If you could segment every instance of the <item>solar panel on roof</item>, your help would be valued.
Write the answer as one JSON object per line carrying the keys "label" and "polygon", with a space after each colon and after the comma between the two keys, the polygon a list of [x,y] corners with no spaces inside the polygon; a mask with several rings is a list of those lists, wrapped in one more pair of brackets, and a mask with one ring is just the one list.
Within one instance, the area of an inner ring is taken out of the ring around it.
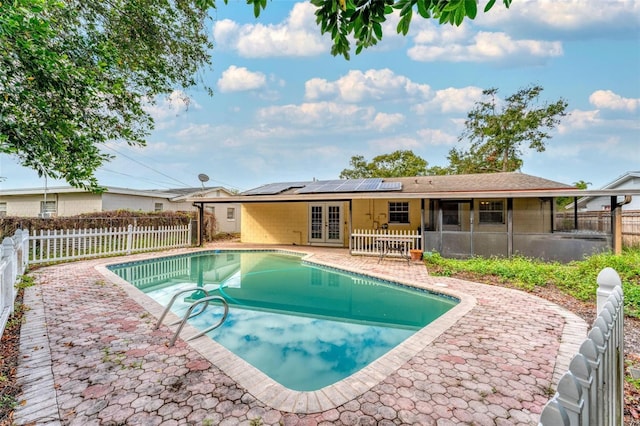
{"label": "solar panel on roof", "polygon": [[321,193],[363,192],[402,190],[402,185],[398,182],[385,182],[380,178],[362,178],[360,179],[334,180],[322,181],[315,181],[296,191],[298,194]]}
{"label": "solar panel on roof", "polygon": [[259,187],[243,192],[242,195],[274,195],[285,191],[292,188],[301,188],[305,186],[307,182],[284,182],[280,183],[275,183],[263,185]]}
{"label": "solar panel on roof", "polygon": [[382,191],[393,190],[401,190],[402,188],[402,183],[400,182],[381,182],[381,183],[378,190]]}

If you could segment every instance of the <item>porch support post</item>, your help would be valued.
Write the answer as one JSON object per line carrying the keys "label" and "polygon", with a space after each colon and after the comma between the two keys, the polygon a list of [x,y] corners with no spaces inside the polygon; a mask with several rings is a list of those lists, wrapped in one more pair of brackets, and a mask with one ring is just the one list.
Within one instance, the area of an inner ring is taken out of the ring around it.
{"label": "porch support post", "polygon": [[612,196],[610,201],[611,209],[611,222],[612,244],[613,253],[617,255],[621,254],[622,250],[622,207],[618,205],[616,196]]}
{"label": "porch support post", "polygon": [[439,233],[440,234],[438,251],[441,255],[444,252],[442,251],[443,245],[443,214],[442,203],[442,199],[438,200],[438,216],[437,221]]}
{"label": "porch support post", "polygon": [[425,238],[425,199],[421,197],[421,205],[420,226],[420,235],[421,233],[420,245],[419,249],[423,249],[425,246],[424,242]]}
{"label": "porch support post", "polygon": [[578,218],[578,202],[577,204],[578,198],[576,197],[574,197],[573,205],[574,211],[574,230],[578,230],[579,223]]}
{"label": "porch support post", "polygon": [[513,255],[513,198],[508,198],[507,201],[507,255],[510,259]]}
{"label": "porch support post", "polygon": [[349,233],[348,237],[349,243],[349,253],[351,256],[352,252],[352,236],[353,232],[352,225],[352,204],[353,200],[349,198],[348,206],[349,204],[348,223],[348,227]]}
{"label": "porch support post", "polygon": [[474,257],[474,225],[475,221],[474,210],[474,199],[472,198],[470,202],[470,208],[469,206],[470,216],[470,255]]}
{"label": "porch support post", "polygon": [[204,243],[204,203],[199,203],[201,204],[197,204],[198,210],[198,217],[199,215],[198,225],[199,231],[198,235],[199,237],[198,246],[202,247]]}

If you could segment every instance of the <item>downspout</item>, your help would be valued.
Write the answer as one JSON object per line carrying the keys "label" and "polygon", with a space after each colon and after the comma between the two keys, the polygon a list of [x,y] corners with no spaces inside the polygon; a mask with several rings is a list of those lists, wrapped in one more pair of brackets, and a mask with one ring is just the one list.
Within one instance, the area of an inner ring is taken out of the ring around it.
{"label": "downspout", "polygon": [[348,226],[348,230],[349,236],[348,234],[349,246],[349,254],[352,254],[352,239],[353,231],[352,226],[353,228],[352,215],[353,217],[352,210],[352,199],[349,199],[349,213]]}
{"label": "downspout", "polygon": [[474,207],[475,199],[472,198],[470,204],[469,211],[470,209],[470,229],[469,227],[470,235],[470,255],[474,257],[474,235],[475,225],[474,227],[475,221],[475,211]]}
{"label": "downspout", "polygon": [[508,198],[507,201],[507,254],[509,258],[512,258],[514,254],[514,235],[513,212],[513,198]]}
{"label": "downspout", "polygon": [[204,217],[204,207],[203,203],[198,204],[196,203],[191,204],[198,209],[198,246],[202,247],[204,243],[204,223],[203,225]]}
{"label": "downspout", "polygon": [[421,220],[420,227],[420,235],[421,233],[420,245],[421,246],[417,248],[424,250],[423,247],[426,247],[425,240],[425,208],[425,202],[424,198],[421,198],[421,209],[420,222]]}

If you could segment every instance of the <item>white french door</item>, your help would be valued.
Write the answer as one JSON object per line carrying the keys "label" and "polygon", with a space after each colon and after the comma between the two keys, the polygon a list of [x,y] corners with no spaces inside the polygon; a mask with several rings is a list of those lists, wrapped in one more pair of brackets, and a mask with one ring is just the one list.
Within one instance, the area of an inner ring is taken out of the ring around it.
{"label": "white french door", "polygon": [[343,229],[342,224],[343,220],[342,205],[339,203],[317,203],[309,205],[309,240],[310,244],[338,245],[343,246]]}

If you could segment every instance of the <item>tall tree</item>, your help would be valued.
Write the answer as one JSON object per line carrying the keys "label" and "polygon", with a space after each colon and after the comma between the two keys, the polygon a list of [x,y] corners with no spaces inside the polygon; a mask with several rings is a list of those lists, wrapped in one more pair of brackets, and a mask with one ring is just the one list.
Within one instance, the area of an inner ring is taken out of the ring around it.
{"label": "tall tree", "polygon": [[352,156],[350,162],[351,169],[344,169],[340,174],[340,179],[369,178],[374,178],[420,176],[426,175],[427,171],[427,161],[416,155],[411,150],[398,150],[389,154],[385,154],[374,157],[371,162],[367,162],[363,156]]}
{"label": "tall tree", "polygon": [[566,114],[567,102],[562,98],[552,103],[540,104],[539,97],[544,88],[537,85],[531,85],[507,97],[502,104],[497,98],[498,89],[492,88],[483,91],[484,99],[476,103],[474,108],[468,113],[464,131],[459,138],[459,142],[470,141],[470,148],[466,151],[455,147],[450,151],[448,158],[450,163],[448,169],[451,174],[504,172],[520,170],[522,163],[523,146],[541,152],[546,150],[546,141],[551,137],[550,133],[561,121]]}
{"label": "tall tree", "polygon": [[[216,7],[216,0],[12,0],[0,2],[0,152],[15,156],[22,165],[35,169],[39,174],[67,180],[70,184],[96,190],[101,190],[94,175],[96,170],[112,157],[99,149],[107,142],[116,141],[142,146],[153,127],[153,119],[143,108],[144,104],[180,88],[189,88],[197,84],[197,72],[210,64],[209,51],[212,47],[206,24],[209,10]],[[349,58],[351,37],[356,40],[356,54],[382,39],[382,22],[395,10],[401,11],[397,32],[407,35],[414,12],[426,19],[432,18],[443,24],[460,25],[465,18],[474,19],[477,14],[476,0],[309,0],[317,7],[316,20],[322,33],[329,33],[334,43],[331,53]],[[267,0],[247,0],[257,18],[267,5]],[[485,12],[493,7],[495,0],[488,0]],[[513,0],[501,0],[508,9]]]}
{"label": "tall tree", "polygon": [[14,155],[23,165],[54,178],[65,178],[71,185],[100,189],[93,172],[111,157],[100,150],[100,146],[109,141],[123,141],[132,145],[143,145],[154,122],[142,106],[158,95],[169,93],[176,87],[187,88],[197,83],[194,77],[197,70],[210,63],[209,51],[211,47],[205,22],[207,10],[198,6],[196,0],[169,2],[150,0],[68,0],[13,0],[0,3],[0,143],[0,152]]}

